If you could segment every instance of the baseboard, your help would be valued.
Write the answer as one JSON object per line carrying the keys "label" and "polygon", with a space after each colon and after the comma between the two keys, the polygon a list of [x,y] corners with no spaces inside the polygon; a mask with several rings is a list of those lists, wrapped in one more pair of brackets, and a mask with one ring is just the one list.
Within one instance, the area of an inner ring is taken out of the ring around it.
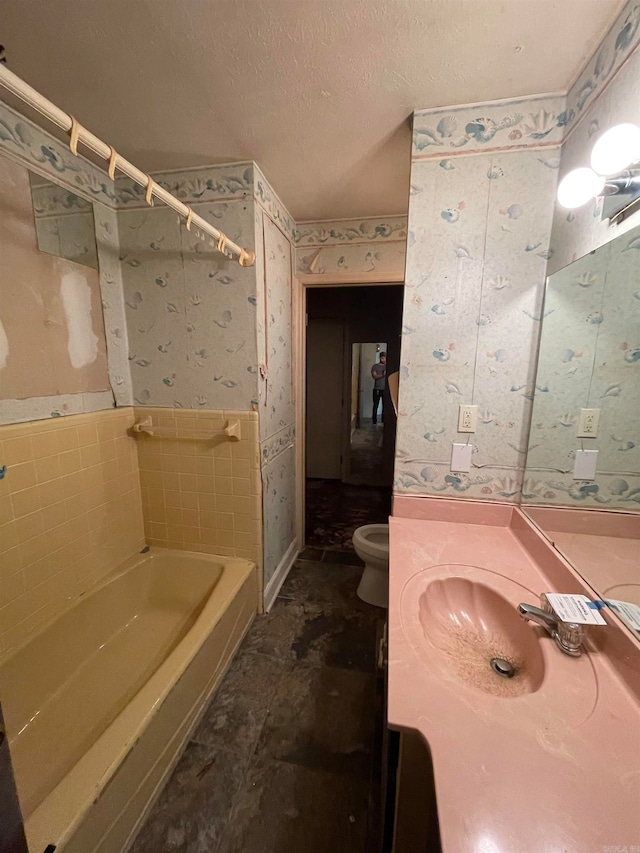
{"label": "baseboard", "polygon": [[269,612],[289,572],[299,553],[298,544],[297,540],[294,540],[289,547],[266,586],[264,590],[264,608],[265,612]]}

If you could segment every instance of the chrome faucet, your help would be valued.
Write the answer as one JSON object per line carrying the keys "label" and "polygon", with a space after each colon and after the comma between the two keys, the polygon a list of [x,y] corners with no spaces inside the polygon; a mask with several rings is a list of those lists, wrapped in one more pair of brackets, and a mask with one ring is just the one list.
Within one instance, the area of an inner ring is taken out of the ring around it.
{"label": "chrome faucet", "polygon": [[543,593],[540,598],[541,607],[534,606],[524,603],[518,604],[518,612],[523,619],[531,622],[545,629],[554,640],[562,652],[576,657],[581,655],[584,636],[584,629],[581,624],[565,622],[561,620]]}

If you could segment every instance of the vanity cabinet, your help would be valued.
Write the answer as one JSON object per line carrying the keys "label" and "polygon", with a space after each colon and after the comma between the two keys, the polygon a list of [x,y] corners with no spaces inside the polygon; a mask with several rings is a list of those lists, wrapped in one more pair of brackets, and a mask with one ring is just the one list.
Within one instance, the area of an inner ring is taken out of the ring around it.
{"label": "vanity cabinet", "polygon": [[441,853],[432,762],[428,747],[418,733],[404,730],[402,733],[394,733],[397,740],[397,765],[395,771],[395,790],[393,831],[391,853]]}

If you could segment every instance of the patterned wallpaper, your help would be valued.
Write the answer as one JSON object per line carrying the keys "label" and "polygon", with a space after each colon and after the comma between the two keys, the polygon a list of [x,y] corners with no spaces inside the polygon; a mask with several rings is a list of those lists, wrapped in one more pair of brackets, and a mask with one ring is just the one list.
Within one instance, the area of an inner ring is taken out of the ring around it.
{"label": "patterned wallpaper", "polygon": [[98,201],[112,207],[117,203],[114,184],[102,170],[81,156],[77,157],[71,154],[67,147],[44,130],[8,106],[0,100],[0,150],[12,159],[36,173],[53,180],[56,184],[67,188],[91,201]]}
{"label": "patterned wallpaper", "polygon": [[258,302],[258,349],[261,368],[259,383],[259,402],[264,511],[264,581],[265,587],[289,552],[296,538],[295,523],[295,410],[293,396],[292,355],[292,297],[293,229],[288,226],[294,222],[261,173],[257,187],[255,224],[258,261],[256,267]]}
{"label": "patterned wallpaper", "polygon": [[120,261],[120,243],[117,211],[102,204],[94,203],[94,218],[102,303],[107,349],[109,377],[116,406],[129,406],[133,404],[133,390],[129,356],[129,345],[123,279],[123,267]]}
{"label": "patterned wallpaper", "polygon": [[296,537],[295,525],[296,511],[295,478],[295,446],[291,442],[284,451],[274,458],[271,463],[263,467],[264,541],[264,583],[266,587],[294,542]]}
{"label": "patterned wallpaper", "polygon": [[263,325],[265,331],[264,340],[266,377],[260,384],[260,429],[261,439],[266,439],[295,421],[291,362],[292,292],[292,248],[290,243],[275,224],[263,213],[264,231],[264,305],[265,313]]}
{"label": "patterned wallpaper", "polygon": [[291,243],[295,243],[295,235],[296,223],[256,163],[252,165],[254,170],[254,198],[259,206],[278,227]]}
{"label": "patterned wallpaper", "polygon": [[[256,304],[255,269],[241,267],[218,252],[189,231],[174,212],[164,206],[118,211],[118,222],[134,401],[139,405],[218,409],[251,410],[257,397]],[[243,245],[253,246],[253,203],[249,200],[192,204],[197,213]]]}
{"label": "patterned wallpaper", "polygon": [[[639,272],[640,226],[550,276],[547,288],[532,420],[531,435],[523,500],[529,503],[561,504],[640,510],[640,309]],[[574,481],[571,472],[575,450],[582,448],[599,450],[597,475],[594,481]],[[599,433],[596,439],[577,439],[575,433],[581,407],[600,409]]]}
{"label": "patterned wallpaper", "polygon": [[[640,2],[636,0],[627,0],[617,17],[581,71],[569,92],[567,98],[567,129],[570,133],[574,127],[590,109],[596,100],[602,95],[613,78],[640,43]],[[610,121],[607,126],[611,126],[616,121]]]}
{"label": "patterned wallpaper", "polygon": [[[427,156],[421,148],[412,163],[395,486],[396,491],[514,501],[519,500],[527,446],[536,357],[559,152],[538,147],[535,139],[523,150],[520,136],[516,149],[443,159],[438,152]],[[451,443],[468,439],[475,447],[471,474],[450,473]],[[471,436],[457,434],[457,412],[460,403],[476,403],[479,412],[477,433]],[[468,116],[497,115],[491,104],[464,108]],[[557,98],[537,102],[538,111],[555,112]],[[512,106],[500,103],[501,115],[512,115],[520,102]],[[432,111],[428,121],[437,129],[441,119]],[[417,126],[424,129],[423,116],[417,115]],[[451,115],[450,111],[442,111],[442,120]]]}
{"label": "patterned wallpaper", "polygon": [[396,216],[340,221],[299,223],[294,235],[295,243],[296,273],[301,274],[327,275],[363,273],[387,273],[401,276],[404,271],[406,251],[407,221],[406,216]]}
{"label": "patterned wallpaper", "polygon": [[[153,178],[162,187],[174,195],[186,204],[223,200],[242,199],[250,198],[253,190],[254,174],[254,165],[251,160],[219,166],[197,167],[189,169],[154,173]],[[147,207],[145,200],[145,188],[138,185],[125,176],[120,175],[116,177],[116,203],[119,208]]]}
{"label": "patterned wallpaper", "polygon": [[[546,383],[535,380],[536,347],[542,316],[540,309],[545,275],[637,225],[639,213],[614,230],[601,221],[598,203],[570,213],[556,206],[552,227],[550,221],[558,177],[579,165],[587,165],[594,135],[621,121],[640,122],[640,102],[637,97],[640,75],[640,2],[629,0],[566,97],[535,98],[416,113],[414,128],[398,439],[395,489],[402,491],[518,501],[529,440],[528,429],[532,399],[544,396]],[[472,473],[457,476],[449,471],[451,441],[466,439],[455,428],[457,405],[464,401],[479,404],[478,431],[468,440],[475,446]],[[606,497],[608,505],[625,502],[633,494],[634,482],[614,477],[617,494]],[[615,377],[603,391],[615,397]],[[542,488],[527,481],[528,494]],[[638,344],[624,340],[630,354]],[[621,437],[619,448],[634,440]],[[568,343],[564,350],[581,351]],[[636,256],[630,248],[626,259]],[[598,317],[592,309],[585,316]]]}

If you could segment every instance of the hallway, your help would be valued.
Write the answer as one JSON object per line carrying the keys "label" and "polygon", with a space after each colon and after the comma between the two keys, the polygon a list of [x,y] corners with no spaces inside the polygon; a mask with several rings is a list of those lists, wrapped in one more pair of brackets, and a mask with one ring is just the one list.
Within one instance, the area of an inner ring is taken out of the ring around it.
{"label": "hallway", "polygon": [[359,566],[363,565],[353,553],[352,537],[355,529],[363,525],[377,523],[387,523],[391,510],[391,490],[387,487],[352,485],[336,480],[306,479],[306,527],[305,540],[308,548],[324,549],[328,551],[350,551]]}
{"label": "hallway", "polygon": [[[337,552],[308,547],[295,564],[270,614],[256,617],[218,691],[188,743],[172,775],[132,847],[132,853],[338,853],[374,853],[378,848],[380,736],[382,721],[382,678],[376,670],[376,650],[386,612],[360,602],[355,593],[361,572],[359,567],[333,562]],[[356,561],[355,555],[345,555],[345,559]]]}

